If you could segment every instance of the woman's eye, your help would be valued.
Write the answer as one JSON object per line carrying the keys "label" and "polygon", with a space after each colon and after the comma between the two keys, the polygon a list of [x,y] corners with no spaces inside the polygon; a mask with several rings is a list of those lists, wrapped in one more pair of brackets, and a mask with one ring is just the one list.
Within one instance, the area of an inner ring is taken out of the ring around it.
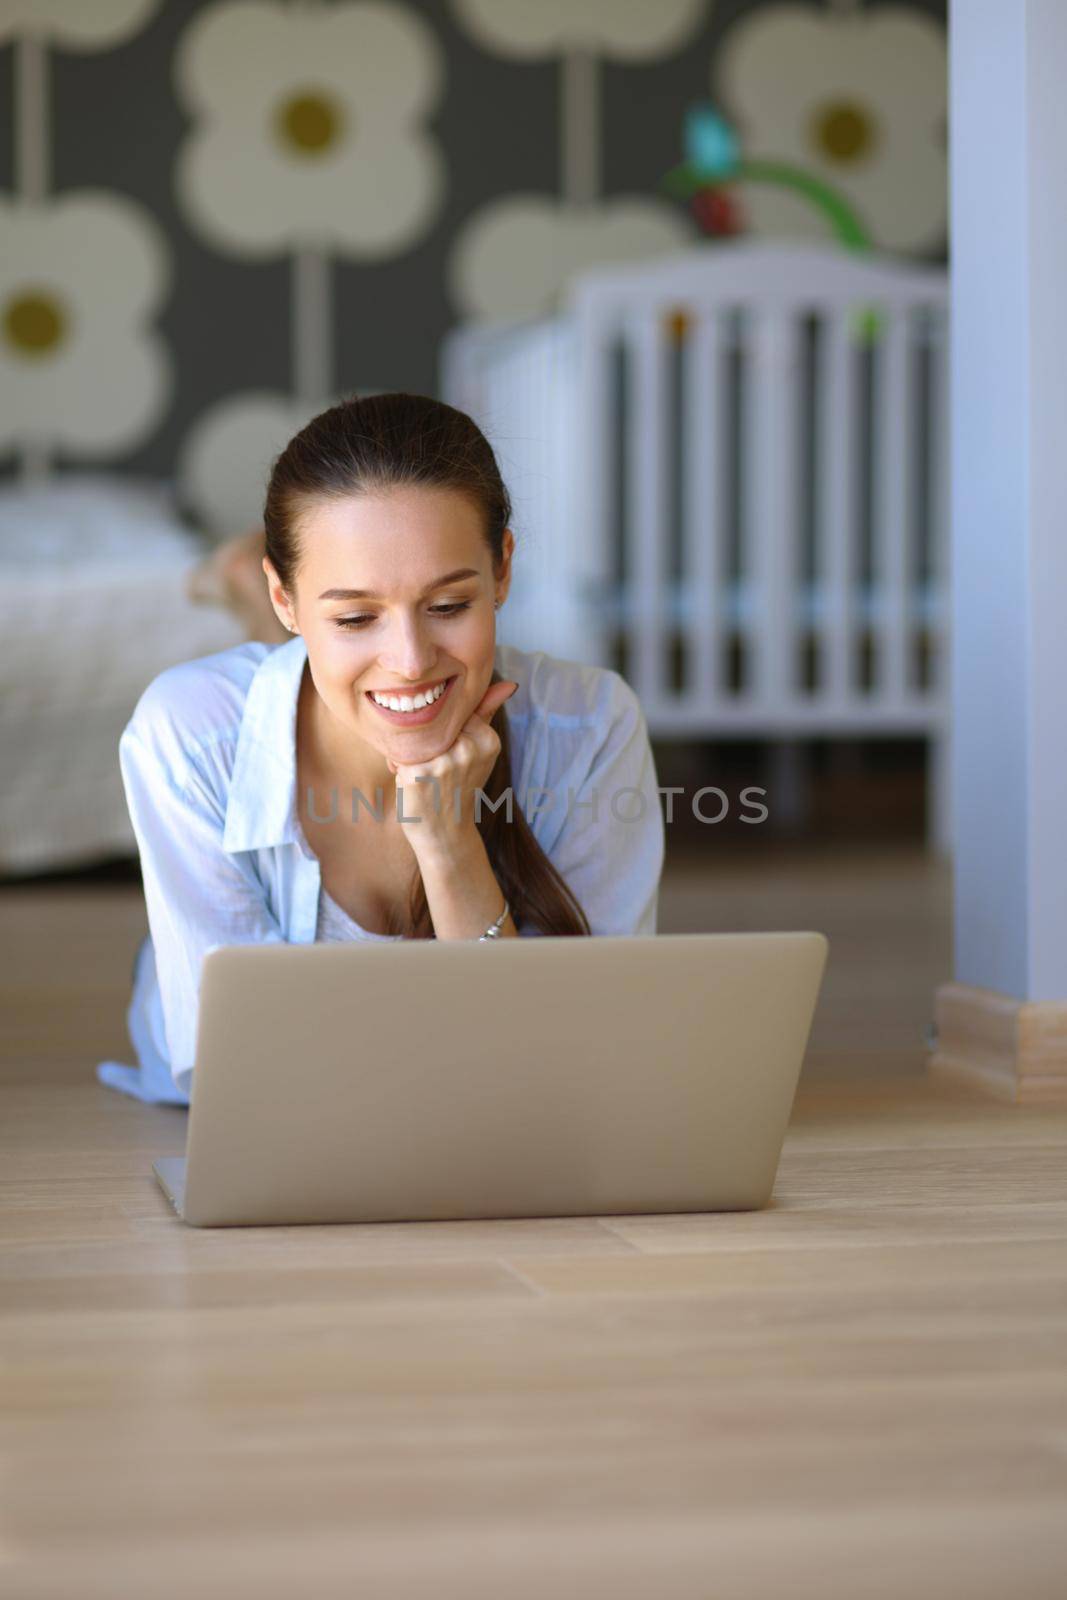
{"label": "woman's eye", "polygon": [[[470,608],[471,601],[460,602],[435,606],[430,608],[432,615],[447,617],[456,615]],[[365,626],[374,619],[373,615],[366,614],[355,617],[334,619],[339,627],[349,629],[358,629]]]}

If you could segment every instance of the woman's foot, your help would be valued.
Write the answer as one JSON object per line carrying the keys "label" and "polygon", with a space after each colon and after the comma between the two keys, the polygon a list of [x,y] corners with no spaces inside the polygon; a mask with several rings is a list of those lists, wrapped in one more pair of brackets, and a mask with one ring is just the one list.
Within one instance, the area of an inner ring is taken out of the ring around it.
{"label": "woman's foot", "polygon": [[239,619],[248,639],[275,643],[289,639],[291,635],[277,617],[270,602],[266,576],[261,567],[266,547],[263,528],[255,528],[222,543],[192,570],[188,576],[186,591],[189,599],[195,603],[220,605],[230,610]]}

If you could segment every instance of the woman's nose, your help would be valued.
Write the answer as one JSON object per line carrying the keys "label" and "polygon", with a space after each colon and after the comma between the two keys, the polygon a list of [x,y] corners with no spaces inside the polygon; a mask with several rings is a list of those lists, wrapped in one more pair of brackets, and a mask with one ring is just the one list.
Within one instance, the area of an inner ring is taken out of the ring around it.
{"label": "woman's nose", "polygon": [[416,683],[428,677],[436,659],[436,649],[419,619],[398,619],[392,626],[388,643],[380,658],[383,669],[398,677]]}

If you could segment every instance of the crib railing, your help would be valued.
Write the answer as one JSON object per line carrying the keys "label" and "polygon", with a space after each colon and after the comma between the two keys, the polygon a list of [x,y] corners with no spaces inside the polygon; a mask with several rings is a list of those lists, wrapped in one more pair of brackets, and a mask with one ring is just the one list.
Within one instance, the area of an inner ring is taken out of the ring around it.
{"label": "crib railing", "polygon": [[444,397],[474,414],[495,445],[515,502],[520,558],[508,611],[516,644],[616,667],[632,682],[656,736],[926,733],[940,748],[933,765],[937,835],[947,826],[943,749],[948,717],[947,651],[947,281],[944,273],[827,249],[741,243],[704,245],[656,262],[592,271],[576,279],[562,315],[517,327],[456,329],[445,345]]}

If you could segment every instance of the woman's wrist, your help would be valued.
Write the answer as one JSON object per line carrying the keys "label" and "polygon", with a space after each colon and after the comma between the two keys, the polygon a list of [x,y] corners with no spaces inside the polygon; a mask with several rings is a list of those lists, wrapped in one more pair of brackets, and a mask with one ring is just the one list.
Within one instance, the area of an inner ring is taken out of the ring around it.
{"label": "woman's wrist", "polygon": [[[438,939],[480,939],[489,927],[497,921],[506,902],[504,894],[495,876],[481,835],[474,829],[473,838],[467,838],[461,849],[420,857],[419,865],[435,935]],[[510,910],[496,936],[500,938],[516,936],[517,931]]]}
{"label": "woman's wrist", "polygon": [[479,942],[491,942],[503,936],[503,929],[510,916],[510,906],[505,898],[502,910],[493,922],[489,924],[481,936]]}
{"label": "woman's wrist", "polygon": [[418,825],[407,834],[424,877],[427,871],[443,880],[453,876],[459,877],[468,872],[482,860],[489,861],[482,837],[476,826],[472,824],[447,836],[433,836],[428,831],[416,838],[419,833]]}

